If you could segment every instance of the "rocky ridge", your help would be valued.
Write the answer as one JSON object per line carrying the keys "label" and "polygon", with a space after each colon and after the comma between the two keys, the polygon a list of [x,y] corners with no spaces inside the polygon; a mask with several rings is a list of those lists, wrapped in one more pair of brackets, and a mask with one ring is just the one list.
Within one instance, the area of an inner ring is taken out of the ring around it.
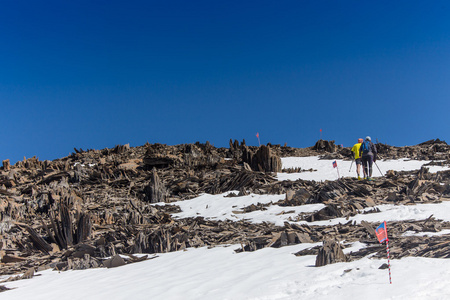
{"label": "rocky ridge", "polygon": [[[285,194],[285,199],[277,203],[250,205],[239,209],[239,213],[247,213],[256,210],[264,210],[267,205],[279,205],[287,208],[312,203],[324,203],[326,208],[313,213],[296,215],[290,222],[324,220],[339,217],[346,218],[365,211],[377,213],[376,205],[385,203],[409,205],[450,200],[450,170],[431,174],[425,167],[418,171],[406,172],[390,172],[384,177],[372,182],[358,181],[353,178],[343,178],[337,181],[314,182],[301,180],[279,182],[274,176],[275,172],[282,172],[280,157],[319,155],[323,158],[350,158],[350,149],[334,145],[334,141],[319,141],[312,147],[302,149],[270,144],[256,147],[230,140],[229,148],[216,148],[207,142],[172,146],[157,144],[148,144],[138,147],[119,145],[111,149],[91,150],[74,149],[72,155],[52,161],[40,161],[35,157],[22,160],[11,166],[8,160],[3,161],[0,176],[0,241],[1,275],[13,275],[8,280],[32,277],[35,271],[51,268],[57,270],[82,269],[97,267],[113,267],[156,257],[157,253],[181,250],[190,247],[212,246],[224,244],[241,244],[236,252],[253,251],[266,247],[279,247],[300,243],[323,242],[325,246],[308,249],[295,255],[322,253],[324,258],[318,258],[319,264],[334,262],[332,258],[351,260],[372,253],[382,256],[384,249],[374,238],[374,224],[341,224],[334,226],[309,226],[286,222],[283,227],[268,223],[256,224],[243,221],[213,221],[201,217],[180,219],[173,218],[171,214],[181,209],[172,202],[190,199],[204,193],[217,194],[237,190],[237,195],[258,194]],[[450,224],[431,217],[425,220],[396,222],[389,223],[393,259],[405,256],[450,257],[450,236],[446,235],[423,238],[402,235],[407,231],[435,232],[450,228]],[[431,140],[415,146],[401,148],[378,143],[379,159],[393,159],[402,158],[431,160],[431,164],[450,165],[450,146],[439,140]],[[361,241],[370,246],[343,258],[329,240],[350,242]],[[135,253],[147,253],[151,256],[136,256]]]}

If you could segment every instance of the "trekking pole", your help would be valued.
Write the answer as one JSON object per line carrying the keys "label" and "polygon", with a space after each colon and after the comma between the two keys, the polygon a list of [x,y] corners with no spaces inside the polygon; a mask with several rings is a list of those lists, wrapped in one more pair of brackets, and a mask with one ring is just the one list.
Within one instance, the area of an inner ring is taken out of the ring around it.
{"label": "trekking pole", "polygon": [[351,169],[353,162],[353,158],[350,166],[349,173],[351,170]]}
{"label": "trekking pole", "polygon": [[380,169],[376,163],[375,161],[374,163],[377,167],[382,177],[383,176],[384,176]]}

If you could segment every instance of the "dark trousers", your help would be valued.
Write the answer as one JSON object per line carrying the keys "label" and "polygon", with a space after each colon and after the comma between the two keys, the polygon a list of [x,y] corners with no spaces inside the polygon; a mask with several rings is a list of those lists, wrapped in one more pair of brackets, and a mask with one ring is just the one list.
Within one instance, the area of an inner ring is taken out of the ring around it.
{"label": "dark trousers", "polygon": [[364,155],[360,158],[362,158],[362,162],[365,176],[372,177],[373,155]]}

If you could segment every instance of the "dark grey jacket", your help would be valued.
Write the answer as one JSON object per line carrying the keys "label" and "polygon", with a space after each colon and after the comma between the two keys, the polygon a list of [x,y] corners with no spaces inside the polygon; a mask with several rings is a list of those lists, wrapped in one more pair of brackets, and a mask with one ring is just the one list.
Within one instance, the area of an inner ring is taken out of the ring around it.
{"label": "dark grey jacket", "polygon": [[[360,149],[360,156],[366,156],[370,155],[374,157],[376,160],[377,151],[376,146],[370,141],[364,141],[361,146]],[[366,143],[368,144],[368,148],[367,150],[363,149],[365,147],[363,147]]]}

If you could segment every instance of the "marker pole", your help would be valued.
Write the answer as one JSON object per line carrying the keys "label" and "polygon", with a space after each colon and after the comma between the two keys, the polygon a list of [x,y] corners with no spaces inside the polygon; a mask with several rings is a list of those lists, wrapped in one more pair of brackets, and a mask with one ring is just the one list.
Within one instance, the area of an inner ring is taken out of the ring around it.
{"label": "marker pole", "polygon": [[387,238],[386,241],[386,246],[387,252],[388,264],[389,274],[389,278],[390,284],[392,284],[391,275],[390,262],[390,258],[389,243],[388,244],[389,240]]}

